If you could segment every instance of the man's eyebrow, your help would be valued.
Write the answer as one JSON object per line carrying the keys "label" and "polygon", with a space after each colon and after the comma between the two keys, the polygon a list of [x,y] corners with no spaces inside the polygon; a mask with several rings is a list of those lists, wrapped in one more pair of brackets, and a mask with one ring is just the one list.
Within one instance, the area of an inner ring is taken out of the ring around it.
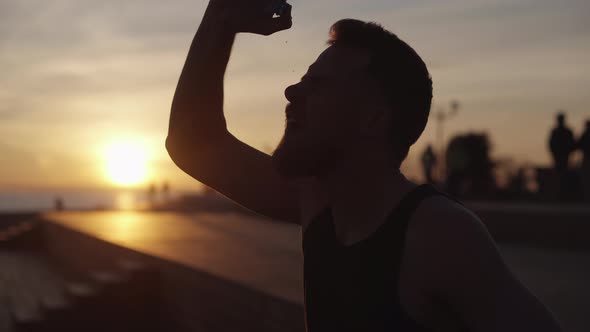
{"label": "man's eyebrow", "polygon": [[319,79],[324,77],[322,75],[310,74],[308,73],[301,77],[301,81],[306,80],[314,80]]}
{"label": "man's eyebrow", "polygon": [[315,63],[314,63],[309,66],[307,71],[301,78],[301,80],[308,79],[312,77],[316,77],[318,75],[311,75],[310,72],[312,72],[316,65]]}

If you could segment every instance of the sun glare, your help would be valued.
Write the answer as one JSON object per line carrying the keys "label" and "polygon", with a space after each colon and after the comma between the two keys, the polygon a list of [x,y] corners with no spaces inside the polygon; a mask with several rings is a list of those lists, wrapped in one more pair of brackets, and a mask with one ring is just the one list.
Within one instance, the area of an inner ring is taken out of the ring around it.
{"label": "sun glare", "polygon": [[136,142],[128,141],[121,141],[112,144],[106,148],[105,155],[105,170],[107,178],[114,184],[122,186],[132,186],[144,183],[147,180],[148,172],[147,168],[148,160],[147,152],[144,146]]}

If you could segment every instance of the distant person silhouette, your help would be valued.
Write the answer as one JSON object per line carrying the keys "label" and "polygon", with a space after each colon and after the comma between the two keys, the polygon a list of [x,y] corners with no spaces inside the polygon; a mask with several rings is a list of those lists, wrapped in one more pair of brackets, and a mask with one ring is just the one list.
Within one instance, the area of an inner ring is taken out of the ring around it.
{"label": "distant person silhouette", "polygon": [[514,175],[509,178],[507,189],[509,194],[509,198],[513,200],[517,200],[527,198],[528,191],[527,186],[527,182],[526,171],[524,167],[520,167]]}
{"label": "distant person silhouette", "polygon": [[585,129],[576,144],[576,147],[582,151],[583,155],[583,164],[587,164],[590,165],[590,120],[587,120],[585,124]]}
{"label": "distant person silhouette", "polygon": [[577,142],[576,147],[582,151],[583,155],[582,165],[581,169],[582,177],[582,182],[584,195],[584,199],[586,202],[590,202],[590,120],[587,120],[585,126],[586,124],[585,130]]}
{"label": "distant person silhouette", "polygon": [[165,181],[162,186],[161,193],[162,193],[162,197],[165,202],[168,202],[170,199],[171,191],[169,182]]}
{"label": "distant person silhouette", "polygon": [[[284,135],[272,157],[240,141],[228,131],[223,111],[224,99],[223,81],[235,37],[240,32],[268,35],[291,27],[291,6],[269,0],[211,0],[193,41],[174,96],[166,147],[173,161],[188,174],[246,207],[268,217],[301,225],[303,234],[305,318],[308,331],[475,331],[559,331],[558,326],[550,313],[510,272],[481,221],[470,211],[427,185],[418,186],[406,179],[399,169],[411,145],[420,137],[429,116],[432,96],[432,82],[425,64],[410,46],[377,24],[348,19],[339,21],[331,27],[329,46],[310,67],[300,82],[286,88],[286,126]],[[251,85],[242,89],[251,93],[263,93]],[[261,73],[269,67],[261,63]],[[288,59],[281,60],[287,67]]]}
{"label": "distant person silhouette", "polygon": [[434,177],[433,175],[434,169],[437,163],[437,159],[433,149],[432,145],[428,145],[424,152],[423,152],[421,160],[425,179],[427,183],[434,183]]}
{"label": "distant person silhouette", "polygon": [[552,130],[549,142],[549,146],[554,162],[555,169],[560,173],[562,173],[568,169],[569,159],[570,155],[573,151],[575,142],[572,130],[567,127],[565,121],[565,114],[560,112],[557,116],[557,126]]}
{"label": "distant person silhouette", "polygon": [[62,197],[59,196],[54,199],[54,207],[55,211],[56,211],[60,212],[65,210],[65,205],[64,201]]}
{"label": "distant person silhouette", "polygon": [[155,207],[157,196],[157,189],[155,184],[153,183],[151,183],[148,188],[147,191],[147,196],[148,202],[151,208]]}

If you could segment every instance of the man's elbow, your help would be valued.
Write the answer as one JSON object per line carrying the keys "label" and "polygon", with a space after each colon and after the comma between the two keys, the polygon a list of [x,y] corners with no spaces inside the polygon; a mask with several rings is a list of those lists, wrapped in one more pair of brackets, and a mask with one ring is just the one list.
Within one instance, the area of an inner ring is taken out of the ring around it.
{"label": "man's elbow", "polygon": [[181,156],[184,154],[182,146],[178,139],[176,139],[170,135],[166,138],[165,143],[165,147],[168,154],[171,159],[174,163],[178,165],[179,161],[181,160]]}
{"label": "man's elbow", "polygon": [[165,147],[171,160],[181,171],[202,182],[206,176],[204,165],[200,164],[198,160],[210,160],[197,148],[191,148],[191,144],[187,141],[178,139],[174,137],[168,136],[165,142]]}
{"label": "man's elbow", "polygon": [[177,135],[169,134],[165,142],[165,148],[172,161],[182,170],[194,176],[199,169],[205,167],[202,162],[207,161],[211,162],[217,153],[221,150],[224,150],[222,146],[226,140],[226,135],[222,133],[204,136],[200,135]]}
{"label": "man's elbow", "polygon": [[203,146],[203,142],[198,142],[200,141],[189,137],[180,137],[177,135],[168,135],[165,142],[165,147],[170,158],[180,169],[185,170],[194,163],[190,161],[202,157],[201,155],[205,153],[203,148],[198,148]]}

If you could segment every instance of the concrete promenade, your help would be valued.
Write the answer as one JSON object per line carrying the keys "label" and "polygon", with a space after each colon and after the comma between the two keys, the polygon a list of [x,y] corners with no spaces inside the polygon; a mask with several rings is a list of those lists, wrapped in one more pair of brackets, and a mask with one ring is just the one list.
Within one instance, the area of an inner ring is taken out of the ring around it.
{"label": "concrete promenade", "polygon": [[47,215],[46,219],[69,228],[118,245],[144,253],[168,260],[236,282],[276,297],[301,304],[302,300],[302,255],[300,247],[299,226],[267,221],[262,219],[246,217],[238,214],[212,214],[186,215],[166,213],[106,212],[104,213],[68,213]]}
{"label": "concrete promenade", "polygon": [[[203,272],[221,279],[231,281],[244,287],[299,306],[302,302],[302,259],[299,227],[236,214],[204,214],[186,215],[170,213],[108,212],[82,213],[68,212],[43,216],[48,222],[119,246],[182,265],[192,270]],[[557,250],[501,244],[500,249],[508,264],[522,281],[549,306],[561,322],[565,331],[590,331],[590,318],[587,314],[590,307],[590,252],[585,251]],[[227,310],[242,310],[228,306]],[[247,305],[248,299],[243,302]]]}

